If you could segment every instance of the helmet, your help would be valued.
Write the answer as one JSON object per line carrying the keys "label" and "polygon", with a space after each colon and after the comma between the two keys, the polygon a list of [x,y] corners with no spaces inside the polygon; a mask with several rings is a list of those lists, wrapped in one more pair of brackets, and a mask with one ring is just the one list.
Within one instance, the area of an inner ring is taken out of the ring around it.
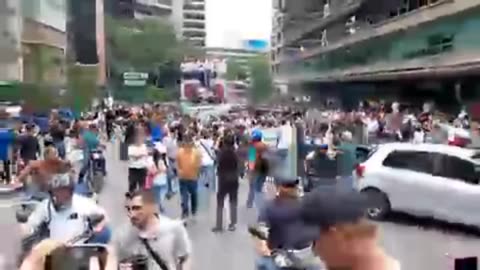
{"label": "helmet", "polygon": [[252,140],[257,141],[261,141],[263,136],[262,132],[260,130],[256,129],[254,131],[253,129],[251,136]]}
{"label": "helmet", "polygon": [[59,188],[71,188],[73,189],[75,185],[74,179],[70,174],[66,173],[62,174],[55,174],[52,178],[49,183],[49,189],[51,190]]}

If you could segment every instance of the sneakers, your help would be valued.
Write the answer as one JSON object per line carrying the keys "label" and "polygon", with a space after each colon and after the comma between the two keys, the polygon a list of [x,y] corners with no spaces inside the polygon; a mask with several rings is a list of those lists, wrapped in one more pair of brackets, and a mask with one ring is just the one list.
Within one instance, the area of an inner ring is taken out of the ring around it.
{"label": "sneakers", "polygon": [[[224,232],[224,229],[221,227],[215,227],[210,230],[214,233],[220,233]],[[230,224],[228,227],[228,231],[231,231],[232,232],[236,230],[236,225],[234,224]]]}
{"label": "sneakers", "polygon": [[215,227],[210,230],[214,233],[222,233],[224,231],[223,228],[219,227]]}

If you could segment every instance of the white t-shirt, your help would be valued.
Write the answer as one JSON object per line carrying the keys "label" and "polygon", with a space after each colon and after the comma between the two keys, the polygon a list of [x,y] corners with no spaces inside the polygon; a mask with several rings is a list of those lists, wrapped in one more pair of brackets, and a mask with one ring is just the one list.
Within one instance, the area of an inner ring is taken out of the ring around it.
{"label": "white t-shirt", "polygon": [[287,124],[287,125],[280,126],[279,129],[280,136],[278,144],[278,149],[288,149],[290,146],[292,142],[292,128],[291,126]]}
{"label": "white t-shirt", "polygon": [[40,203],[28,219],[27,226],[34,230],[38,228],[42,222],[48,221],[49,213],[48,206],[50,206],[50,221],[49,226],[51,239],[63,242],[69,241],[85,232],[88,227],[87,218],[91,217],[94,215],[103,215],[106,219],[106,212],[91,199],[86,197],[74,194],[72,198],[72,203],[70,208],[58,212],[53,208],[53,204],[49,203],[50,199],[46,199]]}
{"label": "white t-shirt", "polygon": [[131,168],[135,168],[139,169],[148,167],[149,163],[148,158],[149,160],[148,150],[147,145],[143,144],[139,146],[133,144],[128,147],[128,154],[129,158],[128,167]]}
{"label": "white t-shirt", "polygon": [[215,153],[214,152],[214,141],[211,139],[200,139],[198,143],[198,148],[200,149],[202,157],[202,166],[209,166],[214,165],[214,160],[212,159],[212,155],[214,158]]}

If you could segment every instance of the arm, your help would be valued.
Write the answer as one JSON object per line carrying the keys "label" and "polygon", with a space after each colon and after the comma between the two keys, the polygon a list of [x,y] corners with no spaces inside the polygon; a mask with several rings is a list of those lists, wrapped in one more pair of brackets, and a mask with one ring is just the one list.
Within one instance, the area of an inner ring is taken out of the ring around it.
{"label": "arm", "polygon": [[34,169],[38,167],[38,162],[40,161],[32,161],[22,170],[17,178],[17,181],[22,182],[24,182],[26,178],[26,177],[30,175]]}
{"label": "arm", "polygon": [[42,223],[47,221],[48,217],[48,211],[49,203],[50,199],[47,199],[43,201],[38,205],[30,216],[25,224],[21,224],[21,232],[24,237],[27,237],[31,235],[39,228]]}
{"label": "arm", "polygon": [[174,257],[178,259],[176,270],[187,270],[191,269],[191,262],[192,244],[186,229],[183,225],[179,223],[175,232],[175,242]]}

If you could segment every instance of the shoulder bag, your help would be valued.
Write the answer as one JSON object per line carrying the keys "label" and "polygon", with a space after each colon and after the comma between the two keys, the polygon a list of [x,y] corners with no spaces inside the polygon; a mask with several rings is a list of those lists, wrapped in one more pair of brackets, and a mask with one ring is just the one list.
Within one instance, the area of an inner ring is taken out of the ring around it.
{"label": "shoulder bag", "polygon": [[147,251],[152,258],[162,270],[169,270],[169,269],[166,262],[158,255],[158,253],[153,250],[151,246],[148,242],[148,240],[144,238],[140,238],[142,243],[145,247]]}

